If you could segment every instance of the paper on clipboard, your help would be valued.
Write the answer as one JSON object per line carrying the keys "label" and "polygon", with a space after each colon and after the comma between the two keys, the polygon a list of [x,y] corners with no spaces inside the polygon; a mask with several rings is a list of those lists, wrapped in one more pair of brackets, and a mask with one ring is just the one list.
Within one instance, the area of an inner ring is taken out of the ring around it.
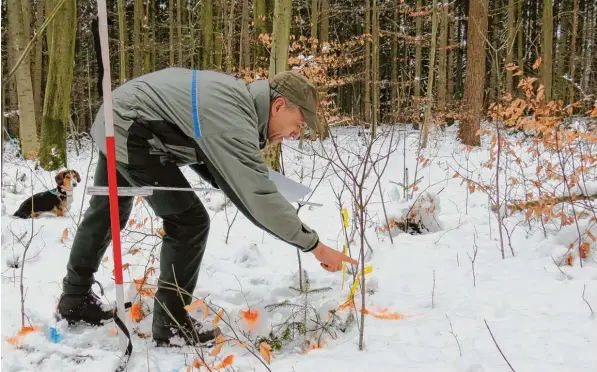
{"label": "paper on clipboard", "polygon": [[321,206],[321,204],[305,202],[300,200],[312,191],[310,188],[283,175],[277,172],[270,168],[268,168],[269,172],[269,179],[276,184],[278,190],[284,197],[288,202],[293,203],[297,202],[301,204],[310,205],[314,205]]}

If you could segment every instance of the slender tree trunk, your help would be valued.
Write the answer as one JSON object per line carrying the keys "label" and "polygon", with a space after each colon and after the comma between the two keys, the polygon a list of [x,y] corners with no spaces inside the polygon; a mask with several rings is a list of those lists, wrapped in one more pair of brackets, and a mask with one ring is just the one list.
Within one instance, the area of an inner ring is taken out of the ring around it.
{"label": "slender tree trunk", "polygon": [[435,65],[435,59],[437,44],[437,18],[438,20],[437,11],[437,0],[433,0],[432,23],[432,29],[430,51],[430,58],[428,76],[428,82],[426,96],[425,113],[423,129],[421,139],[420,147],[425,149],[428,138],[429,127],[431,124],[431,118],[433,102],[433,88]]}
{"label": "slender tree trunk", "polygon": [[143,21],[143,0],[134,0],[134,8],[133,29],[133,76],[136,77],[140,76],[142,73],[142,69],[143,63],[141,51],[141,25]]}
{"label": "slender tree trunk", "polygon": [[226,40],[226,69],[227,73],[232,73],[233,67],[233,60],[234,52],[233,48],[234,30],[234,12],[236,5],[236,0],[229,0],[229,9],[226,22],[228,26]]}
{"label": "slender tree trunk", "polygon": [[371,63],[371,44],[369,40],[369,36],[371,31],[371,0],[365,0],[365,17],[363,34],[368,35],[365,39],[365,53],[364,57],[365,65],[365,77],[363,81],[364,89],[364,97],[363,101],[364,105],[364,119],[365,123],[372,124],[371,89],[371,78],[372,74]]}
{"label": "slender tree trunk", "polygon": [[290,31],[290,27],[292,11],[292,0],[276,0],[274,13],[273,36],[270,61],[269,70],[270,77],[272,77],[276,74],[287,70],[289,53]]}
{"label": "slender tree trunk", "polygon": [[[254,0],[254,22],[255,28],[257,35],[265,35],[269,33],[268,29],[267,20],[267,6],[266,0]],[[266,48],[262,45],[260,40],[258,38],[258,43],[255,49],[254,67],[258,67],[267,66],[266,60],[267,60],[266,52]],[[246,40],[248,40],[248,22],[247,25],[247,33]],[[249,43],[247,42],[246,54],[248,52],[248,47]],[[248,21],[248,5],[247,6],[247,19]],[[248,64],[248,58],[245,58]],[[248,3],[249,0],[244,0]]]}
{"label": "slender tree trunk", "polygon": [[568,72],[566,64],[569,60],[569,55],[571,27],[569,19],[569,9],[565,1],[560,0],[559,3],[554,5],[557,10],[557,20],[558,34],[555,43],[554,42],[556,49],[554,53],[555,61],[554,73],[555,79],[552,91],[552,96],[557,99],[561,99],[566,100],[568,82],[564,77]]}
{"label": "slender tree trunk", "polygon": [[[416,25],[416,38],[415,61],[415,71],[414,92],[413,115],[413,129],[419,129],[420,116],[419,107],[421,93],[421,82],[420,84],[422,65],[422,50],[423,28],[423,21],[422,16],[417,16],[415,21]],[[423,0],[417,0],[417,13],[423,10]]]}
{"label": "slender tree trunk", "polygon": [[321,0],[321,12],[320,10],[321,24],[320,37],[319,39],[320,43],[318,44],[322,45],[329,42],[329,17],[330,11],[329,0]]}
{"label": "slender tree trunk", "polygon": [[[249,24],[249,4],[248,0],[243,0],[241,19],[241,32],[240,51],[239,55],[240,61],[239,66],[240,68],[249,69],[251,65],[250,54],[250,47]],[[260,44],[256,48],[255,56],[258,57],[260,52],[259,51],[263,48]],[[264,1],[262,0],[258,0],[257,4]],[[257,18],[254,23],[257,25]],[[257,58],[255,58],[256,62],[257,64]]]}
{"label": "slender tree trunk", "polygon": [[223,50],[223,19],[225,11],[224,12],[225,7],[223,5],[224,2],[218,2],[215,4],[215,22],[214,45],[214,65],[217,70],[222,70]]}
{"label": "slender tree trunk", "polygon": [[439,50],[438,84],[438,110],[445,110],[447,91],[447,51],[449,27],[449,8],[448,3],[442,4],[440,35],[439,36],[440,41]]}
{"label": "slender tree trunk", "polygon": [[[36,126],[35,108],[31,75],[30,56],[26,56],[17,69],[14,76],[18,98],[19,136],[21,151],[24,157],[28,159],[35,159],[38,155],[38,142]],[[9,27],[12,34],[8,36],[9,42],[13,51],[12,55],[11,68],[16,64],[17,60],[23,52],[29,40],[29,34],[26,34],[26,30],[31,28],[25,27],[25,19],[30,19],[30,15],[23,14],[28,10],[23,8],[21,3],[17,0],[7,0],[7,6]]]}
{"label": "slender tree trunk", "polygon": [[573,12],[572,31],[572,37],[570,49],[570,61],[569,74],[570,82],[568,92],[568,103],[571,104],[575,101],[575,67],[576,51],[578,20],[579,4],[579,0],[574,0]]}
{"label": "slender tree trunk", "polygon": [[[508,0],[508,7],[507,30],[506,60],[506,65],[512,64],[514,60],[514,43],[516,31],[515,29],[516,23],[516,6],[515,0]],[[513,72],[509,70],[506,70],[506,92],[512,95],[513,89]]]}
{"label": "slender tree trunk", "polygon": [[[49,55],[49,62],[44,104],[42,124],[42,141],[40,149],[40,166],[46,170],[54,170],[67,166],[66,141],[66,130],[69,118],[73,73],[77,12],[75,0],[67,0],[57,14],[53,21],[52,35],[48,49]],[[55,4],[55,0],[49,2]]]}
{"label": "slender tree trunk", "polygon": [[212,63],[213,59],[213,0],[204,0],[202,4],[201,11],[202,43],[203,50],[202,55],[202,69],[210,69],[214,66]]}
{"label": "slender tree trunk", "polygon": [[[151,71],[151,51],[149,35],[150,15],[150,7],[151,1],[147,1],[146,4],[144,21],[143,22],[143,50],[144,54],[143,59],[143,72],[147,73]],[[153,24],[153,22],[150,23]]]}
{"label": "slender tree trunk", "polygon": [[[452,101],[454,97],[454,52],[451,48],[448,52],[447,73],[447,101],[448,103]],[[450,21],[449,30],[449,40],[448,44],[452,47],[456,41],[456,27],[453,14],[451,11],[449,14],[449,23]]]}
{"label": "slender tree trunk", "polygon": [[398,58],[398,33],[400,29],[399,24],[399,0],[395,0],[393,4],[394,9],[393,16],[394,24],[391,45],[391,99],[390,103],[391,111],[390,115],[392,123],[397,123],[397,115],[400,109],[400,98],[398,82],[399,63]]}
{"label": "slender tree trunk", "polygon": [[377,6],[377,0],[372,0],[372,6],[372,78],[373,82],[372,100],[371,127],[371,132],[372,138],[376,138],[376,130],[380,117],[380,86],[379,82],[380,78],[380,66],[379,35],[379,10]]}
{"label": "slender tree trunk", "polygon": [[199,59],[195,57],[195,50],[196,52],[195,45],[196,42],[195,37],[195,30],[193,22],[194,20],[193,16],[194,12],[189,10],[188,13],[189,36],[190,40],[189,41],[189,50],[190,66],[192,70],[198,67],[197,60]]}
{"label": "slender tree trunk", "polygon": [[470,2],[468,22],[467,45],[467,64],[464,97],[465,112],[459,131],[459,137],[463,144],[474,146],[480,146],[480,135],[477,133],[480,128],[480,123],[482,118],[483,102],[485,82],[485,64],[486,56],[485,47],[488,23],[488,0],[479,0]]}
{"label": "slender tree trunk", "polygon": [[126,23],[125,4],[126,0],[118,0],[118,25],[119,37],[119,54],[120,58],[119,65],[120,63],[119,76],[120,84],[124,84],[127,78],[127,68],[128,64],[126,46],[126,39],[125,35],[126,29]]}
{"label": "slender tree trunk", "polygon": [[[36,42],[34,54],[32,73],[32,80],[33,96],[35,109],[37,133],[39,137],[41,133],[41,123],[43,103],[42,100],[42,85],[43,63],[43,42],[41,39]],[[35,15],[35,29],[38,30],[44,22],[44,6],[40,1],[37,5]]]}
{"label": "slender tree trunk", "polygon": [[311,53],[315,56],[317,53],[317,47],[319,43],[318,36],[319,12],[319,0],[311,0],[311,31],[312,45],[312,49]]}
{"label": "slender tree trunk", "polygon": [[[597,41],[597,12],[595,9],[597,3],[591,12],[587,9],[584,19],[583,33],[583,37],[585,40],[583,58],[582,57],[583,65],[583,75],[581,81],[581,88],[586,94],[590,94],[591,76],[597,68],[593,68],[594,63],[593,50]],[[592,89],[593,93],[597,93],[597,86]]]}
{"label": "slender tree trunk", "polygon": [[[292,0],[276,0],[274,11],[273,35],[269,71],[269,77],[271,78],[279,73],[287,70],[288,64],[291,19],[292,11]],[[273,145],[268,144],[264,150],[263,155],[267,165],[274,170],[280,170],[281,142]]]}
{"label": "slender tree trunk", "polygon": [[523,11],[523,0],[519,0],[517,10],[517,55],[518,65],[522,72],[524,69],[524,49],[523,28],[523,17],[522,19]]}
{"label": "slender tree trunk", "polygon": [[174,22],[174,0],[168,0],[168,8],[169,30],[169,66],[171,67],[175,65],[175,45]]}
{"label": "slender tree trunk", "polygon": [[176,0],[176,8],[177,30],[177,40],[178,62],[178,66],[184,66],[183,55],[183,48],[182,25],[182,15],[183,11],[181,3],[181,0]]}
{"label": "slender tree trunk", "polygon": [[552,94],[553,57],[552,53],[553,49],[553,5],[552,0],[544,0],[543,4],[542,25],[541,53],[543,60],[540,69],[541,82],[544,86],[545,97],[546,101],[551,100]]}

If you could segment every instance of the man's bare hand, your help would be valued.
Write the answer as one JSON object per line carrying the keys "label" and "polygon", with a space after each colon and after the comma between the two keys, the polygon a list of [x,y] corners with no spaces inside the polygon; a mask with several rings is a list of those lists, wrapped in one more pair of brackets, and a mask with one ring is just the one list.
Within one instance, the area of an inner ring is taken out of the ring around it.
{"label": "man's bare hand", "polygon": [[312,251],[318,261],[320,261],[320,265],[326,270],[332,272],[340,271],[342,268],[342,262],[346,262],[350,263],[354,265],[358,265],[358,262],[352,258],[346,255],[327,246],[320,242],[314,250]]}

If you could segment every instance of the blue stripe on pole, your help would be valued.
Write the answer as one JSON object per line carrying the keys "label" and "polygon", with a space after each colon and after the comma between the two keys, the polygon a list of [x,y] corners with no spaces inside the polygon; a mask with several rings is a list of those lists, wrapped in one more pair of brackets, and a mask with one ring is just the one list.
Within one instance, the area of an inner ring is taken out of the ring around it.
{"label": "blue stripe on pole", "polygon": [[192,103],[192,112],[193,122],[195,137],[199,138],[201,136],[201,132],[198,112],[197,101],[197,70],[193,70],[192,73],[191,95]]}

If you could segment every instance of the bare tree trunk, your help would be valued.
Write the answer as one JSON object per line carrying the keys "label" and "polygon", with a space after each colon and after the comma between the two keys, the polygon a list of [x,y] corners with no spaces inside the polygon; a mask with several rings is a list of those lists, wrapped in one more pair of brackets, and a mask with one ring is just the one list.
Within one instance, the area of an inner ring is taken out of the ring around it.
{"label": "bare tree trunk", "polygon": [[321,20],[320,41],[320,45],[322,45],[329,42],[329,15],[330,11],[329,0],[321,0],[321,9],[320,14]]}
{"label": "bare tree trunk", "polygon": [[380,68],[379,61],[379,10],[377,6],[377,0],[372,0],[372,57],[372,78],[373,82],[372,87],[373,88],[372,95],[371,131],[372,138],[376,138],[376,130],[380,117],[379,113],[380,111],[380,95],[379,72]]}
{"label": "bare tree trunk", "polygon": [[119,40],[120,72],[119,76],[120,84],[124,84],[127,78],[127,68],[128,64],[126,48],[126,39],[125,35],[126,27],[125,0],[118,0],[118,22]]}
{"label": "bare tree trunk", "polygon": [[168,0],[168,4],[169,34],[169,65],[170,67],[174,66],[175,62],[175,58],[174,47],[175,43],[174,26],[174,0]]}
{"label": "bare tree trunk", "polygon": [[[290,27],[292,11],[292,0],[276,0],[274,10],[273,35],[269,71],[270,78],[281,72],[286,71],[288,66]],[[267,145],[263,151],[263,155],[267,165],[274,170],[280,170],[280,164],[281,142],[274,145]]]}
{"label": "bare tree trunk", "polygon": [[448,3],[443,3],[442,5],[440,34],[439,37],[440,41],[439,50],[438,84],[438,110],[444,110],[445,108],[447,92],[447,52],[446,48],[448,44],[449,20],[449,7]]}
{"label": "bare tree trunk", "polygon": [[[452,102],[454,95],[454,50],[448,51],[447,74],[447,102]],[[449,20],[450,23],[449,28],[449,40],[448,44],[451,46],[455,44],[456,36],[456,23],[453,16],[450,11]]]}
{"label": "bare tree trunk", "polygon": [[311,29],[312,47],[312,51],[311,53],[315,56],[317,53],[317,47],[319,43],[318,38],[318,34],[319,12],[319,0],[311,0]]}
{"label": "bare tree trunk", "polygon": [[[36,119],[36,124],[38,136],[41,134],[41,123],[43,103],[42,100],[42,84],[43,62],[43,44],[42,40],[38,40],[35,47],[32,72],[32,85]],[[37,3],[37,8],[35,12],[35,29],[38,30],[44,21],[45,8],[41,2]]]}
{"label": "bare tree trunk", "polygon": [[[423,27],[423,21],[421,16],[417,16],[415,21],[416,25],[416,38],[415,61],[415,71],[414,92],[413,115],[413,129],[419,129],[420,116],[419,111],[420,96],[421,86],[420,82],[421,78],[422,62],[422,49]],[[419,12],[423,10],[423,0],[417,0],[417,7],[416,11]]]}
{"label": "bare tree trunk", "polygon": [[177,30],[177,39],[178,61],[178,66],[184,66],[183,59],[183,55],[182,20],[182,16],[183,8],[182,10],[181,0],[176,0],[176,8]]}
{"label": "bare tree trunk", "polygon": [[[371,91],[371,78],[372,74],[371,67],[371,44],[369,41],[369,36],[365,37],[365,53],[364,57],[365,65],[364,78],[363,82],[364,88],[364,97],[363,101],[364,105],[364,119],[365,123],[372,123]],[[363,34],[369,35],[371,31],[371,0],[365,0],[365,17]]]}
{"label": "bare tree trunk", "polygon": [[[597,40],[597,12],[594,7],[593,12],[586,11],[586,14],[584,18],[583,37],[585,40],[583,57],[583,75],[581,81],[581,89],[585,92],[590,94],[591,75],[593,71],[592,67],[594,62],[593,49]],[[597,89],[593,88],[593,92],[597,92]]]}
{"label": "bare tree trunk", "polygon": [[555,43],[556,50],[554,52],[555,61],[554,74],[556,78],[553,85],[552,94],[553,98],[566,100],[568,86],[568,82],[564,77],[568,71],[566,65],[567,61],[569,61],[569,54],[571,27],[569,19],[569,13],[568,4],[564,1],[560,0],[555,6],[557,10],[556,22],[558,29],[558,34]]}
{"label": "bare tree trunk", "polygon": [[517,16],[517,56],[518,64],[523,72],[524,70],[524,53],[523,24],[523,20],[522,16],[523,12],[523,0],[518,1]]}
{"label": "bare tree trunk", "polygon": [[[243,0],[242,8],[241,21],[241,32],[240,51],[239,56],[240,60],[239,64],[239,68],[249,69],[251,64],[250,55],[250,38],[248,28],[249,30],[249,4],[248,0]],[[257,46],[255,56],[257,57],[259,54],[259,50],[263,48],[261,46]],[[263,0],[260,0],[256,3],[263,2]],[[258,22],[255,20],[256,27]]]}
{"label": "bare tree trunk", "polygon": [[223,47],[223,19],[224,13],[223,1],[214,4],[215,8],[215,15],[214,17],[215,21],[214,44],[214,65],[217,70],[221,70],[223,57],[222,51]]}
{"label": "bare tree trunk", "polygon": [[[233,58],[234,52],[233,48],[234,30],[234,12],[236,5],[236,0],[230,0],[229,6],[229,10],[226,23],[228,24],[228,27],[226,39],[226,69],[227,73],[232,73],[233,67]],[[242,39],[241,44],[242,46]]]}
{"label": "bare tree trunk", "polygon": [[397,122],[397,115],[400,109],[400,93],[398,83],[398,73],[399,69],[398,54],[398,33],[400,29],[399,24],[399,0],[395,0],[393,4],[394,9],[393,16],[394,24],[391,45],[391,111],[390,115],[392,123]]}
{"label": "bare tree trunk", "polygon": [[143,70],[145,74],[151,71],[151,51],[149,35],[150,15],[150,7],[151,1],[147,1],[146,4],[145,15],[143,25],[143,49],[144,55],[143,60],[144,58],[143,66],[144,64]]}
{"label": "bare tree trunk", "polygon": [[[268,13],[267,10],[266,0],[254,0],[254,23],[257,35],[268,34],[268,28],[266,18]],[[267,58],[265,47],[259,42],[255,49],[254,60],[254,67],[260,67],[264,65],[267,66],[263,61]],[[247,24],[246,49],[246,53],[248,53],[249,40],[248,33],[248,22]],[[244,0],[247,2],[247,23],[248,21],[248,0]],[[246,63],[250,63],[248,58],[245,58]],[[243,11],[245,9],[243,6]]]}
{"label": "bare tree trunk", "polygon": [[570,81],[568,93],[568,103],[571,104],[575,101],[575,85],[574,87],[575,79],[575,64],[576,54],[576,45],[578,22],[579,0],[574,0],[573,12],[572,31],[572,37],[570,49],[570,60],[569,75]]}
{"label": "bare tree trunk", "polygon": [[273,35],[269,71],[270,78],[276,74],[287,70],[288,63],[290,34],[290,26],[292,11],[292,0],[276,0],[275,4],[273,30]]}
{"label": "bare tree trunk", "polygon": [[203,69],[211,69],[213,60],[213,0],[205,0],[202,4],[201,11],[202,43],[203,50],[202,53],[202,63],[201,65]]}
{"label": "bare tree trunk", "polygon": [[435,65],[435,59],[437,44],[437,0],[433,0],[432,23],[432,30],[430,50],[430,58],[428,76],[428,82],[426,96],[424,124],[421,139],[420,147],[425,149],[428,138],[429,127],[431,124],[431,117],[433,102],[433,88]]}
{"label": "bare tree trunk", "polygon": [[133,22],[133,77],[137,77],[141,75],[142,71],[143,61],[141,57],[141,26],[143,18],[143,0],[134,0],[134,15]]}
{"label": "bare tree trunk", "polygon": [[[54,170],[67,166],[66,141],[66,130],[69,118],[73,72],[74,51],[76,34],[76,21],[77,9],[75,0],[67,0],[57,14],[53,21],[54,25],[51,32],[52,36],[48,49],[50,55],[42,121],[42,140],[40,150],[40,166],[46,170]],[[47,2],[55,4],[55,0]]]}
{"label": "bare tree trunk", "polygon": [[[506,65],[512,64],[514,60],[514,44],[516,29],[515,31],[516,19],[516,15],[515,0],[508,0],[508,7],[507,30],[506,60]],[[506,74],[506,92],[512,95],[513,89],[513,72],[507,69]]]}
{"label": "bare tree trunk", "polygon": [[544,0],[543,4],[542,25],[541,54],[543,60],[540,69],[540,73],[541,81],[544,86],[545,97],[546,101],[551,100],[552,94],[553,54],[553,7],[552,0]]}
{"label": "bare tree trunk", "polygon": [[[28,159],[35,159],[38,155],[38,142],[36,126],[35,107],[33,93],[31,74],[31,59],[28,55],[22,61],[16,71],[14,76],[18,98],[19,135],[21,150],[24,157]],[[8,0],[7,4],[8,16],[8,21],[11,34],[8,38],[10,44],[13,51],[11,65],[16,64],[18,58],[24,51],[29,39],[29,34],[24,33],[31,27],[25,27],[24,19],[31,18],[25,14],[26,9],[23,8],[18,0]]]}
{"label": "bare tree trunk", "polygon": [[478,133],[482,116],[485,81],[485,62],[486,58],[485,46],[488,23],[488,0],[479,0],[470,2],[468,22],[467,45],[467,65],[464,98],[465,109],[464,116],[459,129],[459,137],[463,144],[467,145],[476,146],[480,146],[480,137]]}

